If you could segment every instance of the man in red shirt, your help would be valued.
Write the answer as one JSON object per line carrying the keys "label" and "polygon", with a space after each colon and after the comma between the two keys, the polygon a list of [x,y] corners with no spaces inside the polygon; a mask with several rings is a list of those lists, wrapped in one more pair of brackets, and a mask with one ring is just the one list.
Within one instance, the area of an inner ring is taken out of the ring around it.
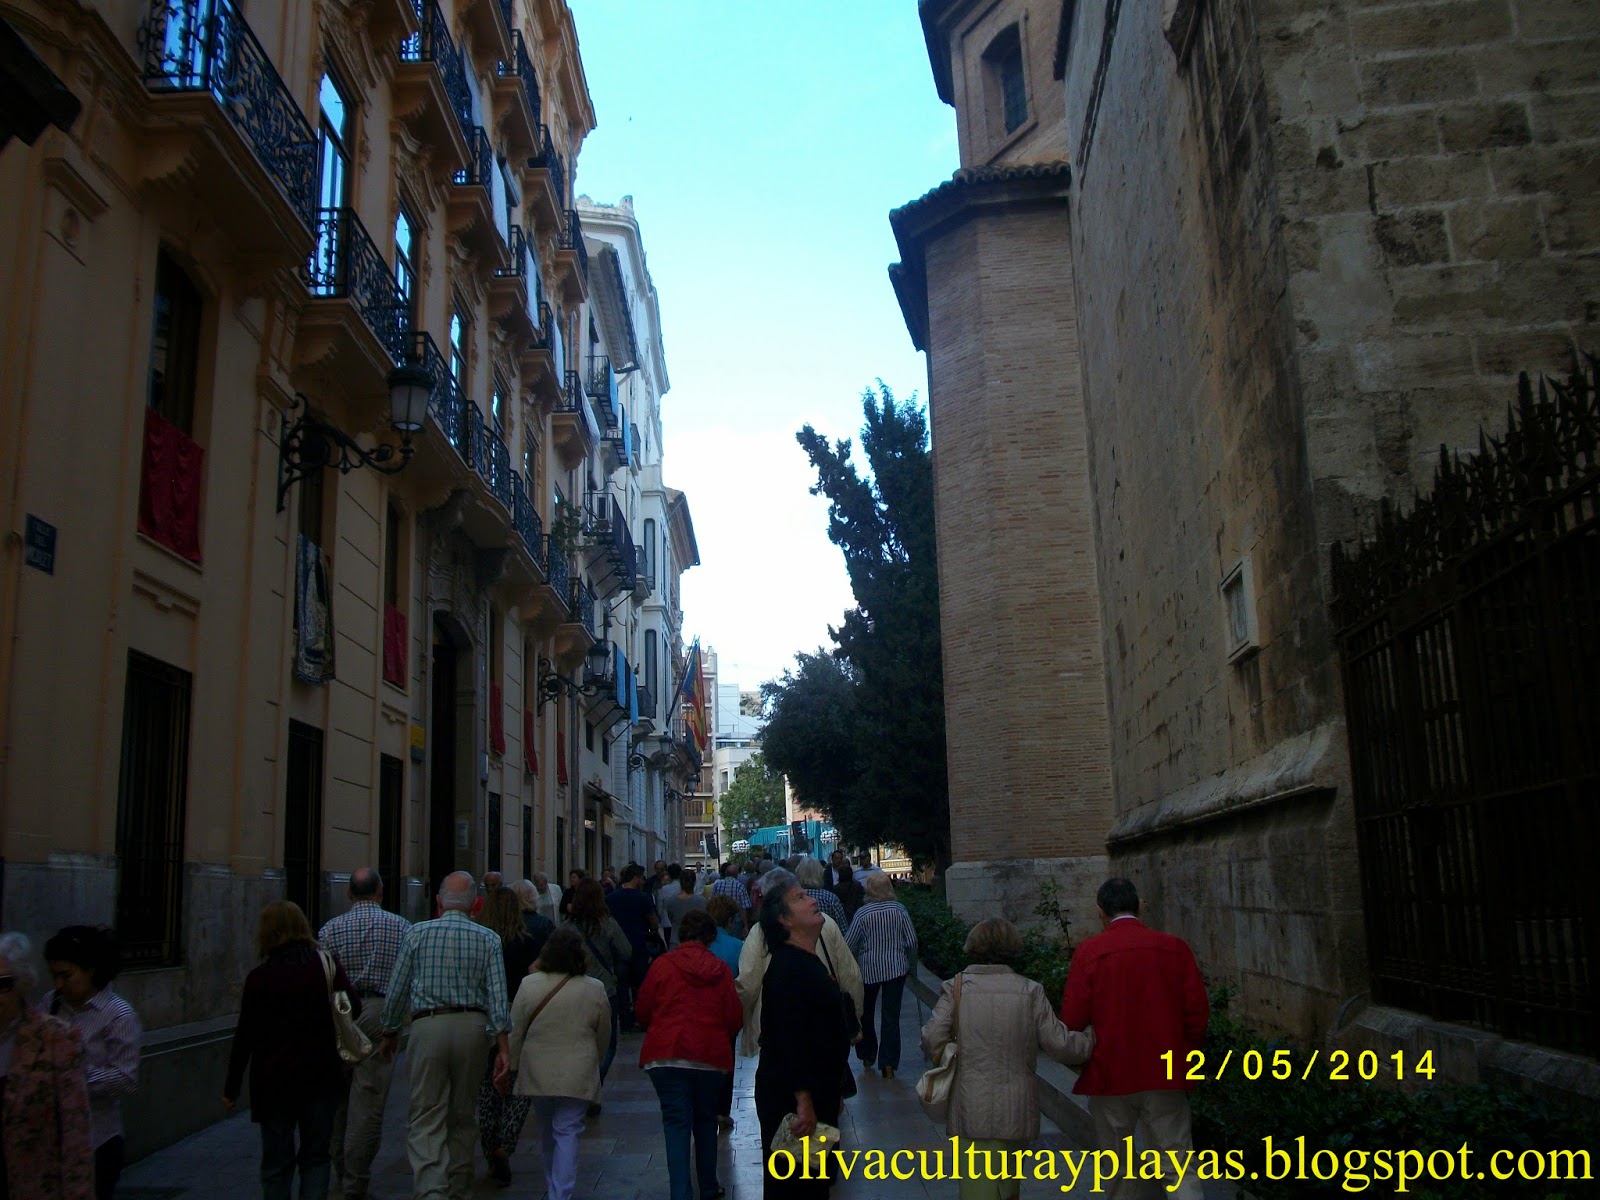
{"label": "man in red shirt", "polygon": [[[1121,1152],[1138,1124],[1145,1124],[1148,1149],[1184,1151],[1192,1148],[1186,1054],[1202,1046],[1209,1010],[1205,989],[1193,952],[1183,939],[1148,928],[1139,918],[1141,903],[1132,881],[1114,877],[1103,884],[1097,894],[1098,913],[1105,931],[1081,943],[1074,953],[1064,992],[1061,1019],[1073,1031],[1093,1025],[1098,1041],[1073,1090],[1088,1097],[1100,1148]],[[1184,1200],[1201,1200],[1201,1187],[1190,1174],[1172,1194]],[[1107,1193],[1112,1197],[1137,1194],[1139,1183],[1121,1178]]]}

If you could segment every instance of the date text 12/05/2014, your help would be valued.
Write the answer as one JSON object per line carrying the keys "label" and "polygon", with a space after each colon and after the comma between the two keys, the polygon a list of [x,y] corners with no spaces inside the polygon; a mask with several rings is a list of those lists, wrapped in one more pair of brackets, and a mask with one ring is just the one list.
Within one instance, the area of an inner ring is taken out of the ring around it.
{"label": "date text 12/05/2014", "polygon": [[1402,1050],[1382,1057],[1371,1049],[1354,1053],[1343,1050],[1332,1051],[1325,1057],[1317,1049],[1298,1059],[1295,1052],[1287,1049],[1265,1050],[1250,1049],[1245,1051],[1230,1050],[1219,1057],[1197,1049],[1180,1056],[1169,1050],[1160,1056],[1168,1081],[1181,1078],[1185,1082],[1221,1081],[1231,1072],[1248,1080],[1269,1079],[1306,1081],[1321,1076],[1333,1082],[1374,1081],[1381,1078],[1398,1082],[1412,1078],[1431,1080],[1435,1073],[1432,1050],[1409,1057]]}

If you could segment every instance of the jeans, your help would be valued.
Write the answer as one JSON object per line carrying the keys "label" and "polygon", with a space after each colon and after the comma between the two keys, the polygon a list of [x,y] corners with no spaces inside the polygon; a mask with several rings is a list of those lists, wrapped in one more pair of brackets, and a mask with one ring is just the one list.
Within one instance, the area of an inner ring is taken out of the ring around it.
{"label": "jeans", "polygon": [[295,1171],[299,1173],[299,1200],[327,1200],[330,1178],[330,1142],[338,1096],[330,1095],[305,1101],[295,1113],[278,1115],[260,1120],[262,1145],[261,1178],[263,1200],[291,1200]]}
{"label": "jeans", "polygon": [[717,1110],[725,1076],[723,1072],[680,1067],[656,1067],[647,1071],[661,1103],[671,1200],[696,1200],[690,1172],[690,1142],[693,1138],[694,1173],[699,1183],[698,1196],[705,1199],[717,1192]]}
{"label": "jeans", "polygon": [[[903,975],[876,983],[865,984],[861,1020],[863,1037],[857,1048],[858,1055],[863,1062],[872,1063],[875,1059],[880,1067],[897,1069],[900,1061],[900,1011],[906,977]],[[874,1002],[882,993],[880,1031],[874,1029]]]}
{"label": "jeans", "polygon": [[577,1182],[578,1141],[585,1127],[587,1100],[556,1096],[533,1097],[533,1112],[538,1123],[541,1137],[547,1200],[573,1200]]}
{"label": "jeans", "polygon": [[600,1078],[603,1083],[616,1056],[620,1033],[620,1022],[621,1002],[617,995],[609,996],[611,1008],[611,1032],[610,1043],[605,1056],[600,1067]]}

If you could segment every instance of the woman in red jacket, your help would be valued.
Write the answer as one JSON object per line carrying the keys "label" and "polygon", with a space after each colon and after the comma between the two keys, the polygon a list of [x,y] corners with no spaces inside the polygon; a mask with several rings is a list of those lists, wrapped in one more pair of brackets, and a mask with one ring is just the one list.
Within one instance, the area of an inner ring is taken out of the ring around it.
{"label": "woman in red jacket", "polygon": [[716,924],[703,909],[685,913],[678,928],[679,945],[652,964],[636,1000],[636,1017],[646,1033],[640,1060],[659,1096],[663,1117],[671,1200],[697,1200],[691,1184],[690,1141],[692,1132],[699,1200],[714,1200],[726,1193],[717,1180],[717,1113],[726,1075],[733,1071],[732,1037],[743,1027],[743,1013],[730,968],[708,949],[716,934]]}

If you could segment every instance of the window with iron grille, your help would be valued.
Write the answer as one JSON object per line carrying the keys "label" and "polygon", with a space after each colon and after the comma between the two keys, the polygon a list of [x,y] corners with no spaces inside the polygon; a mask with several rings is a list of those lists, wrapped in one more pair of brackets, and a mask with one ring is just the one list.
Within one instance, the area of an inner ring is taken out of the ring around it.
{"label": "window with iron grille", "polygon": [[129,651],[126,675],[116,835],[118,864],[117,927],[129,966],[174,966],[180,959],[184,838],[192,681],[190,674],[137,651]]}

